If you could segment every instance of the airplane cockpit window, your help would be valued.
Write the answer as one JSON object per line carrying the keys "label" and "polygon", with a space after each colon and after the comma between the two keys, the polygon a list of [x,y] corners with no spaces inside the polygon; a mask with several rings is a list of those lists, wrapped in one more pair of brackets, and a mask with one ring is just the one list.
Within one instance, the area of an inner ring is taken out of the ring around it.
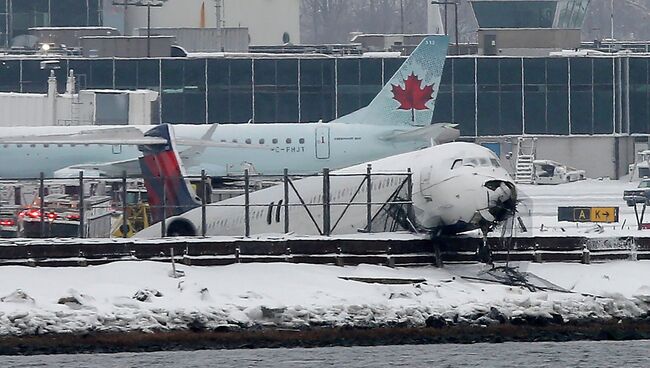
{"label": "airplane cockpit window", "polygon": [[501,167],[500,166],[499,161],[497,159],[493,158],[490,159],[490,160],[492,164],[492,166],[496,167],[497,168]]}
{"label": "airplane cockpit window", "polygon": [[463,165],[468,166],[475,167],[479,164],[477,159],[475,158],[467,158],[463,160]]}
{"label": "airplane cockpit window", "polygon": [[455,159],[451,167],[452,170],[457,168],[461,166],[462,165],[462,161],[464,161],[461,159]]}
{"label": "airplane cockpit window", "polygon": [[482,157],[478,159],[480,163],[481,166],[490,166],[490,163],[488,159],[483,157]]}

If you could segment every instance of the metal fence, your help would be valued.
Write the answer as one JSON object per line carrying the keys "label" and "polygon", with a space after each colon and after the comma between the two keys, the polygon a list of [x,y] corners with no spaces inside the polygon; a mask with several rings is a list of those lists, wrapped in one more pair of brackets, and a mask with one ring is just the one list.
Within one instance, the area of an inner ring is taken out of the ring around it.
{"label": "metal fence", "polygon": [[[242,176],[230,176],[225,179],[232,183],[230,194],[240,194],[240,200],[211,202],[213,197],[222,193],[220,189],[212,189],[212,179],[203,171],[200,176],[158,177],[162,190],[155,200],[147,199],[143,178],[124,175],[117,177],[85,177],[82,171],[77,178],[47,178],[42,173],[39,178],[23,179],[3,179],[0,183],[0,234],[4,237],[128,237],[148,225],[160,227],[160,237],[170,236],[166,219],[189,211],[200,212],[200,224],[196,224],[196,234],[179,234],[208,236],[209,208],[240,208],[235,213],[243,218],[241,233],[223,235],[251,235],[254,216],[259,217],[263,210],[276,223],[282,223],[281,232],[288,233],[292,231],[299,233],[305,229],[294,228],[295,219],[290,216],[293,208],[303,208],[312,228],[309,232],[328,236],[339,228],[345,216],[355,208],[364,207],[365,218],[361,224],[362,231],[367,232],[401,229],[415,230],[412,220],[412,174],[410,170],[403,172],[373,172],[369,164],[365,173],[351,173],[331,172],[327,168],[317,175],[295,177],[286,168],[282,175],[250,175],[247,169]],[[270,185],[278,186],[274,193],[279,193],[277,202],[261,201],[251,197],[254,192]],[[195,200],[190,204],[170,197],[179,189],[169,184],[185,182]],[[312,178],[311,193],[317,181],[318,200],[309,199],[296,180]],[[382,182],[391,183],[389,195],[375,195]],[[339,181],[345,181],[345,188],[339,187]],[[334,195],[345,191],[345,196]]]}

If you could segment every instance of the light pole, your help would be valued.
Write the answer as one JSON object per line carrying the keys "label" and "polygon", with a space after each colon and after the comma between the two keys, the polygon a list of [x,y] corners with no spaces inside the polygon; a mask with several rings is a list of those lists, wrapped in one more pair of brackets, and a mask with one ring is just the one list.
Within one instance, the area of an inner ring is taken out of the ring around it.
{"label": "light pole", "polygon": [[613,40],[614,38],[614,0],[611,0],[610,7],[610,39]]}
{"label": "light pole", "polygon": [[117,0],[113,0],[112,5],[122,5],[126,7],[130,6],[141,7],[147,7],[147,57],[151,57],[151,44],[150,46],[151,38],[151,7],[162,7],[167,0],[123,0],[121,1]]}
{"label": "light pole", "polygon": [[445,22],[444,20],[445,28],[445,35],[448,35],[447,22],[447,5],[453,5],[454,9],[454,14],[455,36],[455,53],[458,54],[459,52],[459,43],[458,20],[458,5],[457,1],[431,1],[431,4],[440,5],[445,5]]}
{"label": "light pole", "polygon": [[400,12],[401,26],[401,30],[402,36],[404,33],[404,13],[403,0],[400,0]]}

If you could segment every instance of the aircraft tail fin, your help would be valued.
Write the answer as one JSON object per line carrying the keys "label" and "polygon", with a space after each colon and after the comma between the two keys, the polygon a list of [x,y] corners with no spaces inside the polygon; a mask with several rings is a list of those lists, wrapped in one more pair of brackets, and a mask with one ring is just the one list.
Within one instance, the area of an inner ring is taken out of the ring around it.
{"label": "aircraft tail fin", "polygon": [[142,145],[137,148],[143,153],[139,161],[146,188],[153,221],[158,222],[168,217],[178,215],[200,206],[200,202],[186,177],[184,168],[174,142],[173,128],[168,124],[163,124],[157,126],[145,133],[145,136],[165,139],[167,143],[163,144]]}
{"label": "aircraft tail fin", "polygon": [[436,99],[445,62],[449,40],[448,36],[442,35],[426,36],[369,105],[348,115],[340,117],[336,122],[378,125],[399,125],[422,126],[431,124]]}

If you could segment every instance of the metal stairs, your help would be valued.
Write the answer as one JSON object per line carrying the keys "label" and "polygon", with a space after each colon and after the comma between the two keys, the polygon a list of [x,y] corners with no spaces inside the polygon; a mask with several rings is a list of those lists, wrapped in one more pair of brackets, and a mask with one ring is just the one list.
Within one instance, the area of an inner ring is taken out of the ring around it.
{"label": "metal stairs", "polygon": [[535,144],[537,139],[532,137],[519,137],[517,141],[517,152],[515,176],[515,183],[520,184],[532,184],[534,181],[534,168],[533,161],[535,160],[536,150]]}

